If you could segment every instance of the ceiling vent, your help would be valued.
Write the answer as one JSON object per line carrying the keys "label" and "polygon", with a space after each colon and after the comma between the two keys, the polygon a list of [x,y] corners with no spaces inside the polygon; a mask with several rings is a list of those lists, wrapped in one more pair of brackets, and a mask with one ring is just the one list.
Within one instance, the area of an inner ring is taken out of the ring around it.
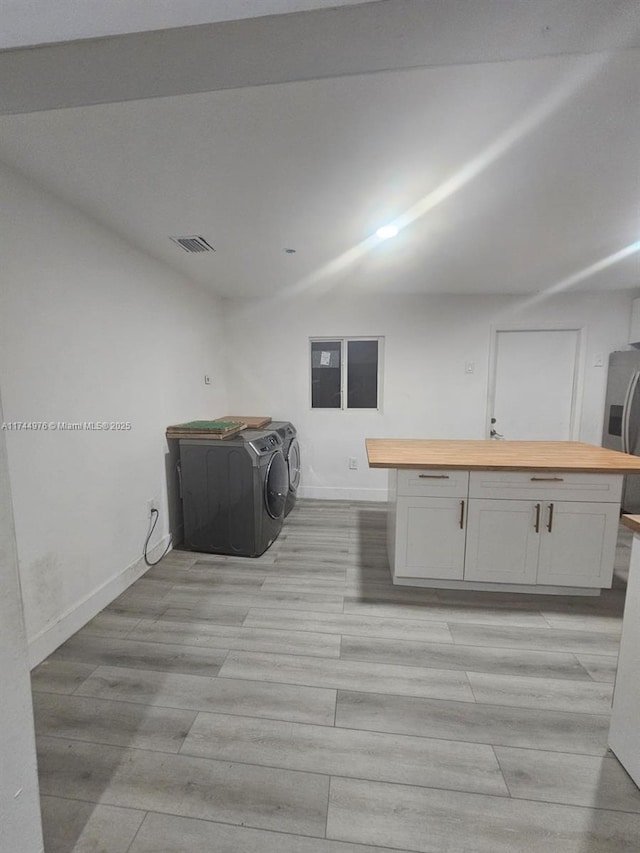
{"label": "ceiling vent", "polygon": [[173,242],[183,248],[186,252],[191,253],[214,252],[215,250],[203,237],[195,235],[190,236],[176,237],[169,237]]}

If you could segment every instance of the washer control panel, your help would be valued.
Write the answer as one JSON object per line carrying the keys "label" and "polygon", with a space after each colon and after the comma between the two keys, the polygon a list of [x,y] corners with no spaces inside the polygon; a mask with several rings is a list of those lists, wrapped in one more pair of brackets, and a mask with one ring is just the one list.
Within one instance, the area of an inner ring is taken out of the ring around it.
{"label": "washer control panel", "polygon": [[249,442],[254,451],[255,452],[260,455],[264,455],[278,449],[282,446],[282,440],[278,434],[274,432],[266,433],[257,438],[254,439]]}

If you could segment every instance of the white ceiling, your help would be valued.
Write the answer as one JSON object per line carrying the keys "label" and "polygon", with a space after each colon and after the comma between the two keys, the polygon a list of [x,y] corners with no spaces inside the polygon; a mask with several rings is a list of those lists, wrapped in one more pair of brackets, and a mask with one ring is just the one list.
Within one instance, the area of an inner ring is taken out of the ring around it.
{"label": "white ceiling", "polygon": [[[146,252],[226,297],[250,297],[328,285],[383,292],[520,293],[543,290],[636,288],[640,286],[640,164],[640,49],[408,68],[288,82],[45,111],[0,117],[0,158],[74,204]],[[168,239],[171,235],[202,234],[217,252],[190,257]],[[406,226],[397,239],[380,244],[368,239],[378,225],[399,217]],[[352,17],[371,8],[349,9]]]}
{"label": "white ceiling", "polygon": [[224,21],[237,20],[315,9],[361,4],[372,0],[178,0],[128,0],[54,0],[0,0],[0,17],[2,25],[0,32],[0,49],[11,48],[148,31],[152,31]]}

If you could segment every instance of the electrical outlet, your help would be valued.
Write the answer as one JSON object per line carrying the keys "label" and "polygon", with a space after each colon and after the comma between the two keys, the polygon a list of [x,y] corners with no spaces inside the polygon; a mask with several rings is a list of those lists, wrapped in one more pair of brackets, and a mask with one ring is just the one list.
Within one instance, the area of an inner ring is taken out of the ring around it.
{"label": "electrical outlet", "polygon": [[149,517],[154,509],[159,512],[159,500],[156,498],[152,498],[147,501],[147,508]]}
{"label": "electrical outlet", "polygon": [[357,470],[358,466],[358,461],[356,457],[349,457],[348,462],[348,466],[350,470]]}
{"label": "electrical outlet", "polygon": [[211,378],[209,375],[205,374],[204,377],[204,384],[209,385],[211,384]]}

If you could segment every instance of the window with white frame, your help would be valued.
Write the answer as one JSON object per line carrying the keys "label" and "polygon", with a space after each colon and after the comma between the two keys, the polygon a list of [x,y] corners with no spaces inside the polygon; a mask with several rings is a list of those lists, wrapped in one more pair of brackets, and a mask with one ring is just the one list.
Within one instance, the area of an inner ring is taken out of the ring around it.
{"label": "window with white frame", "polygon": [[310,338],[311,391],[311,408],[316,409],[381,409],[381,370],[383,337],[353,337],[343,338]]}

